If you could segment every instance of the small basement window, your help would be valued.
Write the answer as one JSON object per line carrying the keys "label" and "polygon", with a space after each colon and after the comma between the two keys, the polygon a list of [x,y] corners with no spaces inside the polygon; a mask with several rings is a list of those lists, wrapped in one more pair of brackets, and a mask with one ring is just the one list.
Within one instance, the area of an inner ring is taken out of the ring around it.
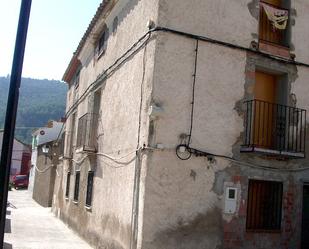
{"label": "small basement window", "polygon": [[248,199],[246,228],[250,231],[280,231],[281,227],[282,205],[282,200],[283,186],[282,182],[267,181],[257,180],[249,180]]}
{"label": "small basement window", "polygon": [[66,184],[66,188],[65,197],[68,198],[69,198],[70,183],[70,180],[71,172],[68,172],[67,175]]}
{"label": "small basement window", "polygon": [[87,207],[91,207],[92,205],[92,197],[93,187],[94,171],[89,171],[88,174],[87,186],[86,199],[86,205]]}
{"label": "small basement window", "polygon": [[73,200],[76,202],[78,201],[79,197],[79,193],[80,177],[80,171],[76,171],[75,174],[75,183],[74,192],[74,196]]}

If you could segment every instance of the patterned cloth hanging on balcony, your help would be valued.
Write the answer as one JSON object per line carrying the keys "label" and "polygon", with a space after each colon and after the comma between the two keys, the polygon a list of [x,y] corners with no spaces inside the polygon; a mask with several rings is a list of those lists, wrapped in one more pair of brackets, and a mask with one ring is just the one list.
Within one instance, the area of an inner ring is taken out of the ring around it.
{"label": "patterned cloth hanging on balcony", "polygon": [[288,10],[279,9],[267,4],[263,3],[261,3],[261,5],[263,8],[269,20],[273,25],[274,28],[282,30],[285,30],[287,26],[288,16],[289,15]]}

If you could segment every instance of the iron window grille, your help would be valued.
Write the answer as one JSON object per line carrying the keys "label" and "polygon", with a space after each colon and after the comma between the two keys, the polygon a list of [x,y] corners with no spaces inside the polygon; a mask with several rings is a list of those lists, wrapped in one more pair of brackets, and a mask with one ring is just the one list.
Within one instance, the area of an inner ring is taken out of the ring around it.
{"label": "iron window grille", "polygon": [[94,175],[94,171],[89,171],[88,174],[87,186],[86,199],[86,205],[87,207],[91,207],[92,205],[92,199],[93,185]]}
{"label": "iron window grille", "polygon": [[301,158],[305,157],[306,117],[306,110],[279,104],[271,103],[254,99],[256,100],[245,101],[245,122],[244,143],[241,147],[241,152],[259,152],[290,157],[294,157]]}
{"label": "iron window grille", "polygon": [[79,198],[79,194],[80,178],[80,171],[76,171],[75,174],[75,183],[74,192],[74,196],[73,200],[76,202],[77,202]]}
{"label": "iron window grille", "polygon": [[283,186],[282,182],[278,182],[257,180],[249,180],[248,196],[247,215],[246,227],[248,231],[281,231],[282,207],[282,202]]}
{"label": "iron window grille", "polygon": [[77,146],[78,150],[80,148],[84,151],[95,152],[97,147],[97,135],[98,119],[98,115],[93,113],[87,113],[80,118],[78,124]]}
{"label": "iron window grille", "polygon": [[68,172],[67,175],[66,184],[66,188],[65,197],[68,198],[69,198],[70,184],[71,172]]}

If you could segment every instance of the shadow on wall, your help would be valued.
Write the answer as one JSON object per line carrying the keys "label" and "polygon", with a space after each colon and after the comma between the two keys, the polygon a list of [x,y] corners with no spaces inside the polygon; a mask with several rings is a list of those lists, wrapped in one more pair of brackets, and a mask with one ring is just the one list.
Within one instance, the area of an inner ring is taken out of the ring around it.
{"label": "shadow on wall", "polygon": [[3,249],[13,249],[13,248],[12,244],[11,244],[4,242]]}
{"label": "shadow on wall", "polygon": [[223,230],[222,225],[221,213],[218,208],[214,208],[205,214],[200,214],[196,216],[193,220],[187,221],[179,220],[177,224],[164,231],[157,233],[156,238],[152,243],[152,248],[159,248],[170,249],[174,248],[181,249],[193,248],[195,249],[216,248],[220,247],[223,238],[222,231]]}

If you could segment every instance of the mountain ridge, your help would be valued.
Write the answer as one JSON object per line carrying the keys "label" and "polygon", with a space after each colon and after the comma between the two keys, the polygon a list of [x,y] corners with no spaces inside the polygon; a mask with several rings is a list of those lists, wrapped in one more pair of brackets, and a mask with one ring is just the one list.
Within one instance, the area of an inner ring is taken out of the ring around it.
{"label": "mountain ridge", "polygon": [[[64,116],[65,110],[67,86],[66,84],[60,81],[43,79],[22,78],[21,82],[19,103],[18,107],[15,136],[25,143],[31,143],[31,132],[37,127],[45,126],[49,120],[59,120]],[[7,77],[0,77],[0,130],[3,129],[6,109],[10,77],[6,76]]]}

